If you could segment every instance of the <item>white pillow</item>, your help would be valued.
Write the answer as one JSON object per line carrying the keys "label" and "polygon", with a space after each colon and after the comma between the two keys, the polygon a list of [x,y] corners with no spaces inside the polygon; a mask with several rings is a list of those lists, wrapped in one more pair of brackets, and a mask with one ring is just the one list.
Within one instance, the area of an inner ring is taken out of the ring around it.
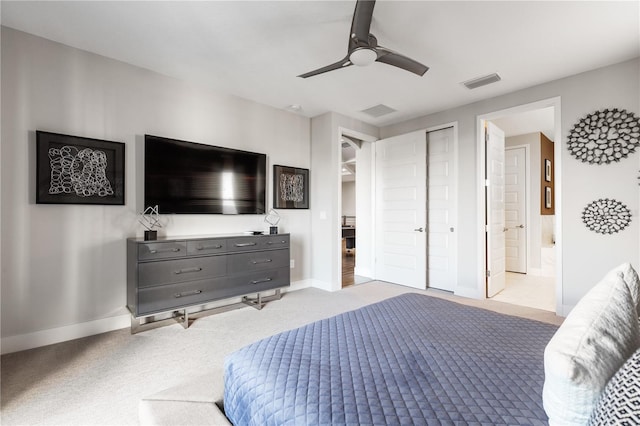
{"label": "white pillow", "polygon": [[626,284],[629,289],[632,298],[636,307],[639,317],[640,315],[640,279],[637,272],[633,268],[629,263],[626,263],[621,265],[613,271],[617,271],[622,274],[622,277]]}
{"label": "white pillow", "polygon": [[637,275],[628,263],[611,271],[582,298],[570,313],[547,345],[544,355],[545,381],[543,391],[543,404],[551,426],[558,425],[586,425],[596,403],[607,382],[640,345],[640,325],[638,319],[638,309],[639,289]]}

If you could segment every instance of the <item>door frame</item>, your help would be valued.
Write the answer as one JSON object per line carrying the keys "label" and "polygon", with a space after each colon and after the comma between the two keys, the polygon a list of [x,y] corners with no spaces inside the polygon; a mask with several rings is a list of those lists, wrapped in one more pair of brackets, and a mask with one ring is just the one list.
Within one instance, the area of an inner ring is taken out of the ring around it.
{"label": "door frame", "polygon": [[526,202],[525,209],[525,219],[526,241],[526,265],[525,272],[529,273],[531,246],[530,221],[531,199],[531,173],[530,169],[531,167],[530,162],[531,160],[530,145],[515,145],[513,146],[505,147],[505,151],[509,149],[514,149],[525,148],[525,190],[526,194],[525,198]]}
{"label": "door frame", "polygon": [[550,107],[554,107],[554,154],[555,158],[554,165],[555,180],[556,250],[556,270],[555,283],[556,315],[566,315],[563,308],[563,295],[562,244],[563,240],[562,213],[562,160],[561,97],[559,96],[483,114],[476,116],[476,130],[477,172],[476,176],[477,184],[477,247],[478,259],[476,275],[477,276],[476,291],[477,298],[481,299],[486,298],[486,250],[485,213],[486,209],[485,194],[485,174],[486,162],[484,134],[484,122],[504,116]]}

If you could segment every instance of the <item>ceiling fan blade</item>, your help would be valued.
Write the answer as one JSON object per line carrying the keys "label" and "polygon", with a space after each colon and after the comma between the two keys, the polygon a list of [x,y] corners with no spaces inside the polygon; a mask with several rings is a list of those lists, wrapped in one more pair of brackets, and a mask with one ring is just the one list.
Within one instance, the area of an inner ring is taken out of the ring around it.
{"label": "ceiling fan blade", "polygon": [[430,68],[412,59],[383,47],[377,45],[376,50],[378,54],[377,62],[380,62],[395,66],[421,76],[423,76],[428,70]]}
{"label": "ceiling fan blade", "polygon": [[[359,45],[358,43],[362,43],[367,44],[370,32],[373,11],[375,4],[375,0],[358,0],[355,7],[349,38],[349,50]],[[354,35],[356,40],[353,41]]]}
{"label": "ceiling fan blade", "polygon": [[302,74],[297,77],[306,78],[310,77],[331,71],[344,68],[353,64],[350,61],[348,56],[342,60],[324,67]]}

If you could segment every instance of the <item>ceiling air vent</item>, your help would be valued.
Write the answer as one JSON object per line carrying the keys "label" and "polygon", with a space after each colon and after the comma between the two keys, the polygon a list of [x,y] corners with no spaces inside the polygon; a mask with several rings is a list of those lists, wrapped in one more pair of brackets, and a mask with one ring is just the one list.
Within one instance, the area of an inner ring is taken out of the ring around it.
{"label": "ceiling air vent", "polygon": [[382,116],[396,111],[396,110],[392,108],[382,104],[380,104],[370,108],[360,111],[372,117],[377,118],[381,117]]}
{"label": "ceiling air vent", "polygon": [[500,81],[501,77],[496,73],[495,73],[481,77],[469,80],[461,83],[469,89],[473,89],[490,84]]}

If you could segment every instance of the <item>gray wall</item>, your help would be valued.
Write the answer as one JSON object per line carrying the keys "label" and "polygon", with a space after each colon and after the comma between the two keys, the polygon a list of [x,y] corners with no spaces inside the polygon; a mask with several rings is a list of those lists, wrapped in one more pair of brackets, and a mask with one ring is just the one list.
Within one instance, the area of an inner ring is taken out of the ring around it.
{"label": "gray wall", "polygon": [[[477,202],[477,170],[479,150],[476,125],[477,116],[541,100],[561,97],[561,139],[554,142],[561,147],[562,193],[562,248],[563,276],[562,311],[568,311],[591,286],[610,269],[623,262],[630,262],[637,268],[639,259],[639,241],[637,173],[640,155],[638,151],[619,163],[603,166],[593,166],[579,162],[568,154],[566,148],[566,136],[574,123],[586,114],[599,109],[618,107],[640,114],[640,59],[630,61],[569,77],[483,101],[418,118],[381,129],[381,137],[388,137],[453,121],[459,121],[459,229],[459,286],[477,287],[479,268],[477,218],[479,214]],[[589,231],[581,221],[581,210],[590,202],[601,197],[614,198],[623,202],[632,210],[634,216],[630,226],[621,233],[605,236]]]}
{"label": "gray wall", "polygon": [[[2,269],[2,338],[37,333],[45,330],[125,317],[125,238],[143,233],[135,214],[141,210],[142,191],[143,139],[145,133],[264,153],[268,159],[268,179],[271,183],[272,164],[310,168],[310,119],[228,95],[218,93],[142,69],[6,28],[2,28],[2,116],[1,201],[2,263],[12,267]],[[36,129],[123,142],[126,146],[126,206],[35,205],[35,133]],[[263,215],[224,216],[220,215],[163,215],[165,226],[159,233],[168,236],[240,232],[253,229],[267,229]],[[292,280],[301,281],[311,278],[310,211],[281,210],[280,231],[292,233],[292,254],[296,267],[292,271]],[[272,192],[270,182],[267,196],[270,205]]]}

